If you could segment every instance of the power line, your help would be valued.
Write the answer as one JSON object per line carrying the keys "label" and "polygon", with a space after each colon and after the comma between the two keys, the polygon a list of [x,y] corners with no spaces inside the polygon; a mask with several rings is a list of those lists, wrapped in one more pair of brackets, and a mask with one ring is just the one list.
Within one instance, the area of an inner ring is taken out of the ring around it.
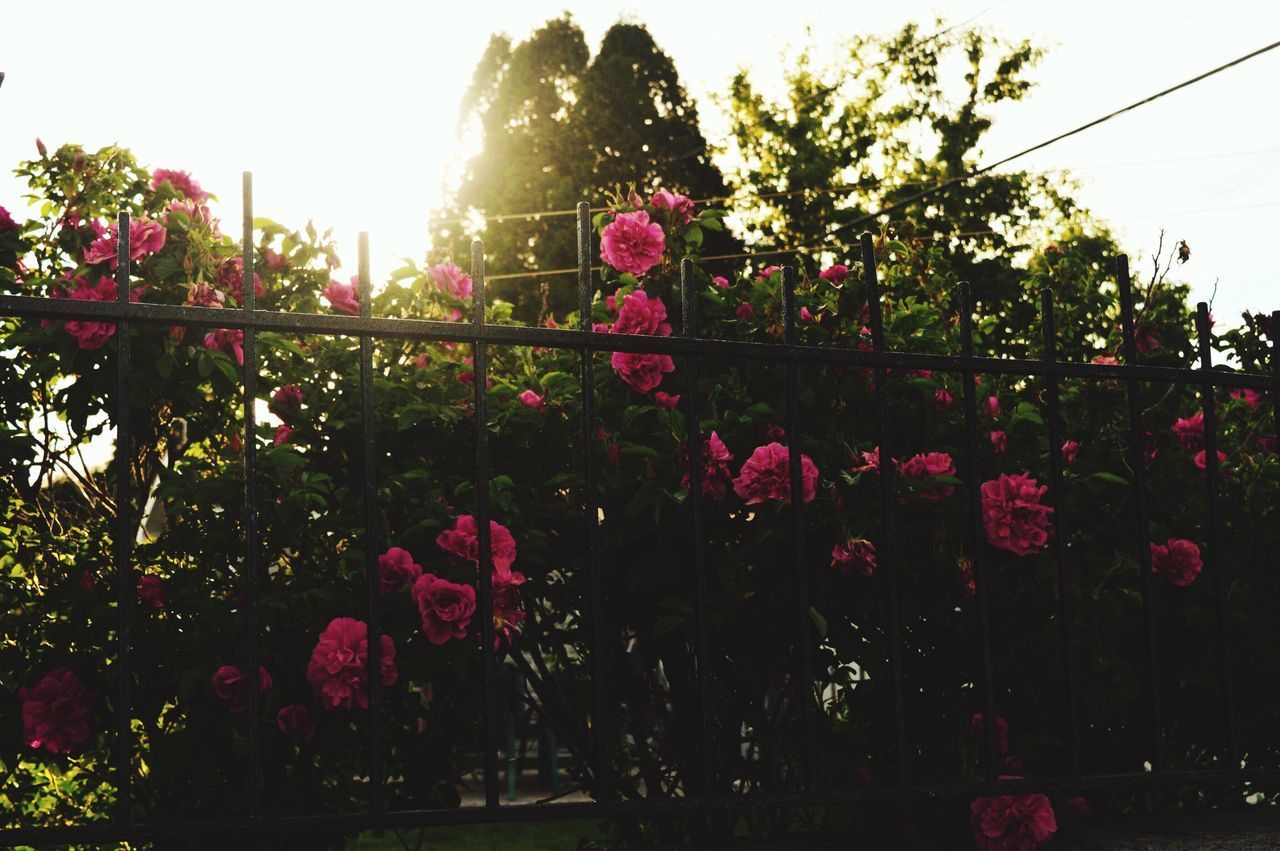
{"label": "power line", "polygon": [[1000,166],[1092,128],[1138,108],[1280,47],[1279,40],[1119,109],[1011,155],[984,166],[968,174],[956,177],[941,185],[930,188],[883,208],[875,213],[865,215],[832,229],[832,235],[873,221],[882,215],[896,211],[939,192],[945,188],[980,176]]}

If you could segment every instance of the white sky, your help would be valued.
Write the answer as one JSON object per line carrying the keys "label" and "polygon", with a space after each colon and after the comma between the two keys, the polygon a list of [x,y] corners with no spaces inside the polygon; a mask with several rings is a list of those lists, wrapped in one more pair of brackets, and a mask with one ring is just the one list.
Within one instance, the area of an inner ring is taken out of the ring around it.
{"label": "white sky", "polygon": [[[440,4],[375,2],[207,2],[197,6],[147,0],[110,3],[64,0],[52,5],[0,0],[0,69],[9,75],[0,92],[0,204],[22,217],[21,186],[8,172],[42,138],[51,148],[70,140],[92,148],[118,141],[152,167],[186,168],[222,200],[222,215],[232,233],[238,220],[240,171],[254,171],[257,213],[297,227],[308,217],[335,229],[347,267],[354,267],[356,231],[370,230],[375,279],[397,265],[395,257],[423,254],[427,218],[463,154],[454,135],[458,101],[491,34],[499,28],[518,38],[567,8],[583,27],[593,51],[607,26],[622,17],[647,24],[698,101],[708,138],[719,138],[725,125],[709,98],[744,64],[762,81],[778,81],[786,46],[803,43],[807,25],[821,47],[857,32],[886,32],[914,18],[930,33],[935,12],[954,22],[971,17],[1009,37],[1030,37],[1051,51],[1033,75],[1040,85],[1027,101],[1002,111],[984,149],[987,161],[1001,157],[1280,38],[1280,4],[1241,0],[1217,3],[1078,0],[1069,4],[1022,0],[735,3],[472,2]],[[1021,161],[1026,168],[1076,167],[1086,184],[1080,199],[1115,226],[1132,256],[1150,252],[1160,228],[1191,243],[1193,261],[1180,271],[1204,299],[1220,278],[1215,314],[1229,323],[1240,310],[1280,308],[1274,252],[1280,213],[1280,50]]]}

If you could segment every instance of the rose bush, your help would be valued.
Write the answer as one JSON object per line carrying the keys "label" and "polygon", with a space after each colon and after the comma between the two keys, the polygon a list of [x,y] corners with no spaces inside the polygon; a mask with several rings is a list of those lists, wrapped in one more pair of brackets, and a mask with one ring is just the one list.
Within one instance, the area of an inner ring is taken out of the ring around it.
{"label": "rose bush", "polygon": [[[514,695],[557,731],[578,782],[594,787],[593,731],[601,731],[614,786],[624,798],[797,789],[806,770],[804,705],[815,710],[815,773],[825,788],[892,781],[898,759],[917,783],[980,777],[980,633],[974,596],[978,555],[986,571],[1001,766],[1029,777],[1070,771],[1062,661],[1074,663],[1086,768],[1138,772],[1149,758],[1138,553],[1150,552],[1161,670],[1168,764],[1192,768],[1221,750],[1213,571],[1226,564],[1236,681],[1262,684],[1258,697],[1237,696],[1238,730],[1251,765],[1280,765],[1271,687],[1280,672],[1269,602],[1280,592],[1273,398],[1220,392],[1221,551],[1210,557],[1196,388],[1143,386],[1151,540],[1141,539],[1130,495],[1124,382],[1108,379],[1062,380],[1064,489],[1052,492],[1044,379],[996,375],[973,376],[981,426],[978,457],[965,456],[963,375],[925,370],[886,370],[891,432],[879,433],[873,369],[801,365],[797,433],[791,433],[783,366],[704,357],[697,386],[706,551],[695,561],[691,521],[688,364],[663,354],[594,354],[596,418],[584,447],[578,353],[497,345],[488,354],[491,574],[482,577],[474,494],[476,370],[469,344],[408,339],[374,343],[377,615],[381,630],[383,796],[391,808],[457,806],[480,764],[480,581],[491,583],[496,651]],[[132,324],[131,444],[112,449],[116,325],[4,318],[2,327],[4,507],[0,546],[7,625],[0,652],[0,742],[6,825],[101,818],[116,795],[109,761],[118,728],[113,496],[119,476],[132,483],[137,597],[131,611],[131,715],[137,761],[130,809],[138,819],[216,817],[245,808],[247,725],[259,729],[261,813],[298,814],[362,808],[368,797],[368,588],[357,340],[259,331],[257,457],[258,717],[249,717],[241,373],[246,341],[237,328]],[[131,298],[228,310],[239,301],[243,267],[197,181],[179,170],[146,171],[126,151],[64,147],[22,166],[40,213],[22,223],[0,214],[0,286],[6,294],[115,298],[109,216],[125,208],[139,226]],[[697,269],[698,329],[679,328],[678,260],[697,255],[705,231],[723,229],[721,214],[666,191],[617,199],[594,219],[604,268],[588,316],[544,316],[546,324],[660,338],[678,332],[757,343],[782,340],[781,270]],[[1040,794],[794,814],[799,822],[898,838],[905,824],[947,847],[970,833],[980,848],[1034,848],[1082,814]],[[1062,305],[1060,355],[1077,363],[1116,357],[1119,313],[1103,262],[1115,247],[1103,236],[1067,230],[1015,269],[1026,299],[1052,284]],[[933,355],[960,351],[948,250],[935,242],[887,233],[876,242],[888,346]],[[340,263],[330,235],[256,219],[252,238],[260,309],[358,314],[359,287],[336,280]],[[860,257],[840,256],[797,288],[802,343],[868,349],[870,320]],[[373,315],[456,321],[469,314],[474,281],[447,259],[401,267],[372,296]],[[1185,288],[1164,283],[1141,293],[1147,362],[1183,366],[1195,360]],[[980,291],[974,349],[991,357],[1039,357],[1038,335],[1012,333]],[[1218,339],[1234,366],[1261,372],[1271,340],[1260,316]],[[700,718],[695,564],[706,566],[711,719]],[[689,825],[678,819],[615,822],[620,841],[673,839]],[[805,562],[796,564],[790,447],[800,449]],[[901,664],[907,751],[893,752],[894,664]],[[601,582],[604,647],[591,648],[591,571]],[[891,660],[889,584],[900,594],[902,658]],[[597,470],[593,525],[584,520],[582,453]],[[595,718],[591,676],[598,660],[610,698]],[[802,643],[812,655],[815,689],[805,694],[798,676]],[[887,542],[880,507],[885,485],[898,534]],[[763,813],[745,822],[759,836],[781,828]],[[487,322],[511,323],[510,305],[488,303]],[[1076,643],[1063,647],[1060,617],[1070,613]],[[1121,790],[1091,808],[1129,806]],[[1054,552],[1061,544],[1067,572],[1060,587]],[[809,599],[799,599],[797,569],[807,573]],[[702,748],[711,748],[712,777],[701,771]],[[732,832],[717,816],[701,829]]]}

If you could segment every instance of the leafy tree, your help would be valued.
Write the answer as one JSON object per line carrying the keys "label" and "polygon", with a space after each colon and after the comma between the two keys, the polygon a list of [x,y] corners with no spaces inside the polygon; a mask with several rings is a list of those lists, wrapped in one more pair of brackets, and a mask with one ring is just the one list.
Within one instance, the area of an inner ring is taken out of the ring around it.
{"label": "leafy tree", "polygon": [[[576,263],[574,231],[562,217],[498,219],[499,214],[571,209],[583,199],[597,206],[621,190],[647,193],[661,186],[697,198],[724,196],[726,187],[698,125],[698,112],[681,85],[674,65],[643,25],[618,23],[608,30],[595,57],[590,56],[581,30],[568,15],[549,22],[519,44],[495,35],[477,67],[462,106],[461,125],[481,134],[482,150],[467,164],[457,191],[432,229],[439,252],[461,258],[469,256],[468,241],[477,235],[485,240],[490,274],[572,268]],[[516,304],[517,315],[531,319],[541,312],[538,275],[495,284],[494,293]],[[577,303],[571,277],[544,278],[552,284],[551,307],[562,314]],[[721,232],[708,236],[707,251],[733,251],[738,243]],[[481,228],[468,227],[475,216],[488,216]]]}

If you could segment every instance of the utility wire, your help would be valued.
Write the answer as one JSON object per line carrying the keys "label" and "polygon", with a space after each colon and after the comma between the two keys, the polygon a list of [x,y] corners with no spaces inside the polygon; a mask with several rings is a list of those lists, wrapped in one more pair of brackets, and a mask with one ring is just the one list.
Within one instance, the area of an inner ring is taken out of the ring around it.
{"label": "utility wire", "polygon": [[894,212],[937,193],[950,186],[967,181],[984,174],[1000,166],[1092,128],[1122,115],[1280,47],[1279,40],[1226,63],[1091,121],[963,175],[951,179],[938,186],[921,191],[870,214],[862,216],[834,228],[830,232],[834,234],[871,222],[888,213]]}

